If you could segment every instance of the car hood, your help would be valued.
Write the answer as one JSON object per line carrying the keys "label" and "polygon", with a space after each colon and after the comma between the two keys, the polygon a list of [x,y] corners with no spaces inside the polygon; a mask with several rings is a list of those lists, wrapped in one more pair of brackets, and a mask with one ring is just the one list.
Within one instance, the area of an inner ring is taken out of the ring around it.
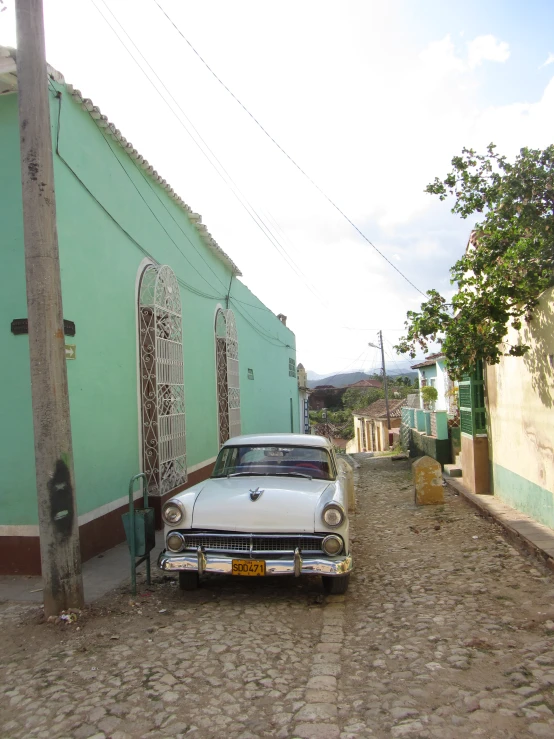
{"label": "car hood", "polygon": [[[253,476],[209,479],[196,499],[193,514],[192,528],[248,532],[315,532],[315,510],[320,496],[332,482],[322,480],[313,480],[298,478]],[[251,498],[250,491],[264,491],[254,502]]]}

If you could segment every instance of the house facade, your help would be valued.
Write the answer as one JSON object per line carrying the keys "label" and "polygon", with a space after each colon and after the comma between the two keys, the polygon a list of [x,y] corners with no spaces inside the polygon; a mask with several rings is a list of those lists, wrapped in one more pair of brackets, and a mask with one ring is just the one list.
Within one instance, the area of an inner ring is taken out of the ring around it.
{"label": "house facade", "polygon": [[[523,342],[531,348],[523,357],[501,357],[499,364],[487,366],[484,375],[484,395],[486,407],[486,431],[488,435],[488,456],[490,475],[490,491],[507,503],[541,523],[554,529],[554,288],[550,288],[541,297],[530,322],[524,322],[520,332],[510,327],[505,341],[513,346]],[[467,463],[462,456],[462,465]]]}
{"label": "house facade", "polygon": [[[434,406],[435,410],[445,410],[450,412],[452,407],[456,404],[452,391],[454,385],[450,379],[446,368],[444,355],[440,353],[436,353],[426,357],[424,361],[411,366],[411,369],[415,369],[418,373],[419,387],[432,386],[437,390],[438,396]],[[423,399],[420,396],[420,408],[424,407]]]}
{"label": "house facade", "polygon": [[[222,441],[238,433],[301,432],[294,334],[240,280],[240,270],[210,235],[201,219],[92,103],[49,67],[49,90],[63,306],[75,476],[82,559],[87,559],[124,540],[121,514],[128,504],[128,480],[141,470],[147,473],[151,505],[158,511],[169,496],[209,476]],[[0,573],[39,574],[40,566],[26,300],[16,68],[12,50],[0,49],[0,212],[3,264],[0,273],[0,311],[5,360],[0,364],[0,414],[4,421],[0,435]]]}
{"label": "house facade", "polygon": [[[389,431],[385,400],[381,399],[376,401],[366,408],[353,412],[355,438],[354,443],[355,448],[347,450],[357,452],[365,452],[388,451],[390,444]],[[406,403],[405,399],[389,400],[390,429],[401,427],[401,408]]]}

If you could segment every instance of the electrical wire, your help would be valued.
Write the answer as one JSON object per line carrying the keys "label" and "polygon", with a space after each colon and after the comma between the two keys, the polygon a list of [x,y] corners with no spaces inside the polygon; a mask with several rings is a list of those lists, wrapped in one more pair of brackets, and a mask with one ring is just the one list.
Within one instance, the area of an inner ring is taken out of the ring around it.
{"label": "electrical wire", "polygon": [[[59,101],[56,137],[56,154],[88,194],[97,204],[110,219],[142,253],[156,264],[160,264],[155,258],[136,238],[131,235],[94,194],[88,187],[71,166],[60,151],[61,113],[61,108],[63,96],[58,90],[52,88]],[[212,295],[199,290],[186,282],[180,278],[177,278],[179,283],[188,290],[201,297],[213,300],[223,300],[224,296]]]}
{"label": "electrical wire", "polygon": [[176,118],[191,139],[232,192],[235,197],[241,204],[255,224],[263,233],[283,259],[315,297],[330,311],[329,307],[311,284],[306,276],[294,261],[290,255],[241,190],[202,136],[171,92],[140,50],[124,27],[108,6],[104,0],[102,2],[111,15],[174,103],[221,170],[217,167],[206,152],[194,137],[150,78],[109,21],[97,5],[95,0],[91,0],[91,2],[117,38]]}
{"label": "electrical wire", "polygon": [[157,0],[152,0],[193,52],[218,82],[229,94],[260,129],[291,163],[329,203],[355,230],[398,274],[419,293],[425,297],[427,297],[425,293],[418,288],[392,261],[388,259],[337,204],[325,192],[287,152],[276,140],[215,72],[182,32],[177,25]]}
{"label": "electrical wire", "polygon": [[[158,265],[160,264],[149,251],[139,243],[110,212],[88,187],[67,161],[60,151],[61,111],[63,95],[52,85],[52,89],[59,101],[56,137],[56,154],[88,194],[111,220],[140,251],[154,263]],[[294,350],[296,348],[277,339],[264,331],[261,331],[249,321],[242,311],[237,308],[237,310],[245,321],[267,342],[276,346],[280,346]],[[225,300],[225,296],[213,295],[200,291],[187,283],[179,277],[177,277],[178,283],[186,289],[195,294],[201,297],[212,300]]]}

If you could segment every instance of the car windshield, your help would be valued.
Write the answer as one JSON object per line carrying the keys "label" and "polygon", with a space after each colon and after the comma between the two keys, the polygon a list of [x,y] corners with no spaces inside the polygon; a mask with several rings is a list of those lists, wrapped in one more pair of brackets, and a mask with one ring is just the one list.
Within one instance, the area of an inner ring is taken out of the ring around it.
{"label": "car windshield", "polygon": [[328,452],[325,448],[272,445],[225,446],[219,453],[212,477],[243,476],[265,475],[270,476],[292,476],[330,480],[334,479],[334,472],[331,460]]}

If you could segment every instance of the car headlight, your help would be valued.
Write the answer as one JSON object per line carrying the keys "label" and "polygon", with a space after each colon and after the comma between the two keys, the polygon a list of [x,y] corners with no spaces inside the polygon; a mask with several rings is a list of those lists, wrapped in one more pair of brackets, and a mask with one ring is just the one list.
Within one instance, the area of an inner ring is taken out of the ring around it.
{"label": "car headlight", "polygon": [[340,505],[336,503],[331,503],[325,507],[323,511],[323,519],[326,524],[330,527],[335,528],[339,526],[343,523],[345,516],[344,511]]}
{"label": "car headlight", "polygon": [[175,526],[184,521],[185,516],[182,508],[177,501],[169,501],[163,506],[162,513],[162,517],[165,523],[170,526]]}
{"label": "car headlight", "polygon": [[331,556],[336,556],[342,551],[343,547],[343,543],[341,538],[335,535],[330,535],[324,538],[321,546],[325,553]]}
{"label": "car headlight", "polygon": [[171,532],[167,537],[166,543],[168,550],[174,552],[178,552],[182,551],[185,547],[185,540],[182,534],[178,532]]}

